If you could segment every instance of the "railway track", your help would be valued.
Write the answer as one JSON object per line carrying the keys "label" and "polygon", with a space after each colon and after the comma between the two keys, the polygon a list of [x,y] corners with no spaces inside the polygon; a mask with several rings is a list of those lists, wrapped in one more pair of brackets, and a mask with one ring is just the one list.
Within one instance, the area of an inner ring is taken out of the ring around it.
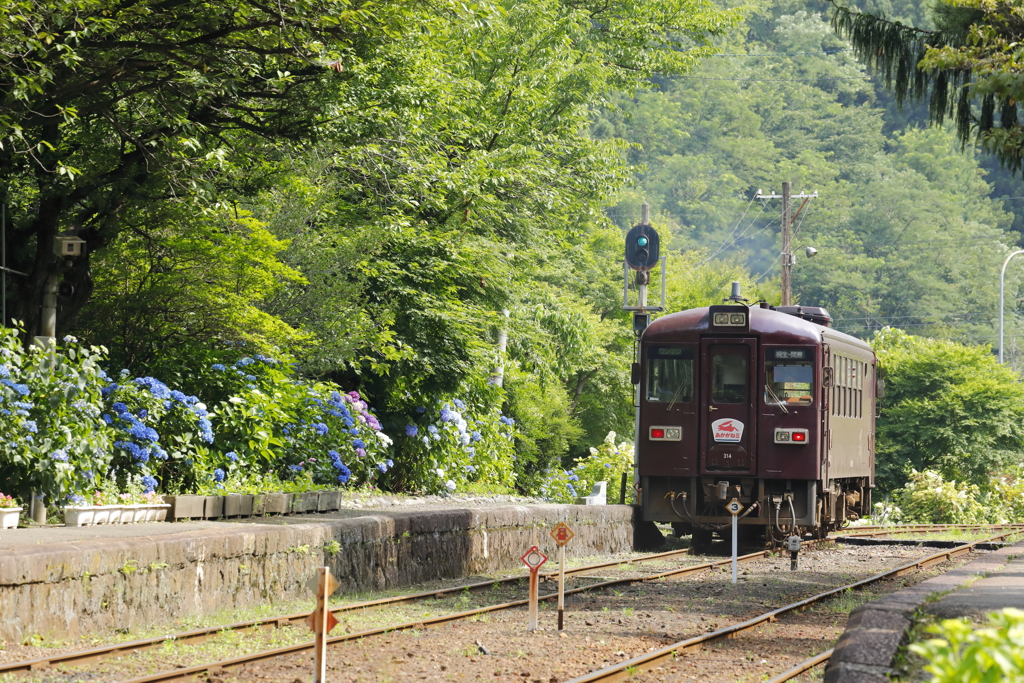
{"label": "railway track", "polygon": [[[134,653],[172,643],[197,643],[228,631],[241,631],[279,627],[304,621],[308,615],[303,612],[195,630],[41,658],[0,665],[0,674],[38,670],[63,665],[80,665]],[[518,583],[527,576],[515,576],[505,578],[343,605],[331,609],[336,614],[449,596],[464,592],[490,589],[498,585]],[[228,668],[311,649],[311,642],[261,652],[203,665],[178,669],[136,679],[130,683],[137,683],[188,679],[212,669]],[[331,637],[328,643],[337,643],[380,635],[395,631],[413,629],[466,619],[488,613],[527,605],[527,600],[517,600],[466,611],[412,621],[401,624]],[[567,595],[685,575],[728,565],[731,557],[642,576],[613,579],[564,591]],[[609,561],[566,570],[566,576],[577,576],[601,569],[629,564],[637,564],[687,555],[688,549],[682,549],[621,560]],[[916,525],[912,527],[899,527],[900,531],[922,533],[948,531],[952,525]],[[859,527],[861,535],[893,533],[893,527]],[[749,562],[769,556],[768,550],[739,556],[739,562]],[[965,551],[956,548],[930,557],[949,556]],[[1012,525],[1014,529],[997,538],[1024,531],[1024,525]],[[557,598],[554,593],[539,598],[545,601]],[[547,573],[542,578],[553,579],[557,573]],[[977,541],[964,547],[971,547],[984,541]],[[822,541],[808,541],[805,545]]]}
{"label": "railway track", "polygon": [[[953,558],[970,551],[978,544],[993,542],[1021,532],[1016,529],[930,555],[922,559],[841,587],[835,588],[770,611],[736,624],[702,635],[678,642],[663,648],[572,679],[566,683],[609,683],[613,681],[623,681],[635,676],[637,672],[650,669],[688,651],[696,650],[720,640],[732,638],[786,614],[800,610],[849,590],[855,590],[888,578],[895,578]],[[786,673],[795,672],[788,678],[777,678],[783,682],[803,672],[795,668]]]}
{"label": "railway track", "polygon": [[[0,674],[24,671],[33,671],[60,665],[75,665],[98,661],[161,646],[167,643],[197,643],[225,632],[272,628],[304,622],[308,616],[307,611],[205,628],[78,651],[54,656],[4,664],[0,664]],[[350,612],[455,595],[468,591],[487,590],[497,586],[517,583],[529,579],[527,574],[433,590],[336,606],[330,609],[336,616]],[[688,555],[689,549],[681,549],[620,560],[603,562],[565,570],[565,576],[576,576],[606,568],[630,564],[638,564]],[[557,572],[541,573],[541,579],[552,580],[557,579]],[[699,565],[705,568],[709,565]]]}

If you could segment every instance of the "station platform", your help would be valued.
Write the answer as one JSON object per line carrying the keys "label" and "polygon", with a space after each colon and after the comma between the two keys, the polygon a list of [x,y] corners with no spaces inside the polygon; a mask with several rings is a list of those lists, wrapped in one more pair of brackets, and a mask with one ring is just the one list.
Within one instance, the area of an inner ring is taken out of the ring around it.
{"label": "station platform", "polygon": [[305,584],[318,567],[327,565],[341,584],[340,593],[370,591],[521,568],[520,557],[532,544],[551,552],[556,546],[548,531],[562,521],[576,533],[566,552],[570,557],[631,551],[633,507],[625,505],[481,504],[462,507],[455,501],[446,505],[394,507],[368,510],[346,509],[327,513],[227,520],[82,527],[44,527],[0,531],[0,640],[20,642],[31,636],[74,638],[89,632],[131,629],[231,609],[309,598]]}
{"label": "station platform", "polygon": [[859,607],[851,613],[845,630],[836,645],[825,672],[824,683],[890,683],[891,676],[899,673],[895,668],[897,656],[913,626],[922,619],[930,620],[966,617],[980,624],[987,613],[1009,607],[1024,609],[1024,541],[984,554],[957,568]]}

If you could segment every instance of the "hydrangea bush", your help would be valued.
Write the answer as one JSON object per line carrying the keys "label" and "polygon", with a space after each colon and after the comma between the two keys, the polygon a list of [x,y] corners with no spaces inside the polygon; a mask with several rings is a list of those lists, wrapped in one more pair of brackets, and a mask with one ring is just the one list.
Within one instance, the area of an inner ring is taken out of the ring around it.
{"label": "hydrangea bush", "polygon": [[615,482],[620,481],[622,472],[632,473],[634,444],[626,441],[616,443],[617,434],[612,430],[598,447],[591,447],[589,456],[576,461],[571,469],[553,468],[549,471],[541,487],[541,496],[553,502],[566,503],[575,503],[576,499],[590,493],[594,484],[600,481],[608,481],[608,496],[612,496]]}
{"label": "hydrangea bush", "polygon": [[401,460],[394,478],[396,485],[431,493],[454,492],[472,483],[507,490],[515,485],[514,460],[515,419],[502,414],[500,407],[502,400],[501,388],[484,382],[463,385],[459,397],[442,397],[414,408],[406,418],[400,441]]}
{"label": "hydrangea bush", "polygon": [[211,410],[216,433],[214,447],[198,466],[206,479],[231,486],[249,472],[271,473],[283,482],[306,472],[317,486],[371,485],[394,465],[387,452],[392,443],[366,401],[356,392],[343,393],[333,384],[309,381],[296,377],[293,365],[263,356],[243,357],[233,365],[214,364],[211,391],[227,397]]}
{"label": "hydrangea bush", "polygon": [[67,494],[91,490],[97,475],[106,472],[112,459],[113,431],[105,428],[100,419],[104,403],[100,388],[108,382],[100,365],[102,349],[83,349],[69,336],[62,353],[53,347],[45,349],[34,346],[26,350],[15,329],[5,328],[0,331],[0,432],[0,480],[5,488],[26,499],[30,490],[40,492],[53,500]]}

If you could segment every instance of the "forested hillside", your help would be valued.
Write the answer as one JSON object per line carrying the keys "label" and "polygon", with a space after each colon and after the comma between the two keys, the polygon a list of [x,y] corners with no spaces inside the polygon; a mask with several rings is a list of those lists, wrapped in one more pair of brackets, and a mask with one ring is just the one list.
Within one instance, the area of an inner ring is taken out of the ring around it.
{"label": "forested hillside", "polygon": [[[223,453],[267,452],[292,438],[289,412],[272,428],[270,403],[242,416],[226,402],[275,378],[239,367],[230,392],[216,374],[242,358],[285,360],[294,402],[310,381],[319,402],[335,388],[355,392],[376,407],[384,431],[395,437],[387,486],[417,488],[425,474],[457,466],[468,483],[478,477],[468,440],[447,456],[421,432],[427,416],[460,404],[494,429],[480,437],[514,441],[514,466],[505,445],[493,451],[508,472],[490,482],[534,492],[551,466],[603,443],[608,432],[631,435],[633,333],[621,309],[622,235],[648,201],[667,248],[669,311],[717,302],[736,279],[750,298],[777,301],[780,202],[753,199],[785,182],[819,196],[799,208],[794,246],[819,249],[794,268],[796,299],[830,309],[838,328],[865,337],[886,325],[949,340],[994,344],[999,265],[1018,237],[1018,180],[942,127],[929,127],[917,104],[900,109],[830,25],[831,5],[783,0],[731,6],[699,0],[584,2],[503,0],[480,4],[310,2],[271,8],[244,2],[233,12],[193,1],[166,7],[79,0],[22,4],[1,18],[0,178],[6,207],[7,265],[21,274],[7,277],[6,325],[21,325],[23,341],[39,333],[43,284],[56,277],[74,288],[59,304],[57,331],[106,348],[102,363],[113,378],[122,367],[135,376],[153,375],[200,400],[224,401],[209,417],[231,439],[197,447],[209,473]],[[1016,366],[1024,361],[1017,268],[1008,277],[1008,355]],[[87,255],[72,262],[53,258],[52,241],[59,233],[85,239]],[[929,21],[919,2],[865,8],[924,25]],[[456,440],[476,439],[463,417]],[[283,477],[297,464],[284,458],[276,466]],[[13,431],[30,416],[7,415]]]}
{"label": "forested hillside", "polygon": [[[635,221],[639,203],[646,199],[672,234],[672,247],[683,252],[705,249],[708,257],[740,264],[766,286],[778,273],[780,201],[760,202],[752,198],[758,189],[779,191],[782,180],[792,181],[794,190],[820,193],[796,215],[794,245],[800,259],[794,269],[794,291],[799,303],[827,306],[839,329],[864,337],[885,326],[901,327],[916,334],[996,345],[999,271],[1008,246],[1017,243],[1012,202],[993,198],[1019,184],[988,157],[962,147],[950,131],[928,125],[911,102],[900,112],[879,82],[870,78],[829,24],[831,13],[828,3],[779,2],[760,6],[719,44],[720,52],[686,77],[656,79],[656,88],[616,99],[593,126],[598,138],[622,138],[636,144],[627,151],[635,182],[609,211],[621,228]],[[928,25],[915,2],[868,9]],[[1015,360],[1020,328],[1011,316],[1007,332],[1008,353]],[[1015,309],[1018,276],[1009,271],[1008,300]],[[814,261],[803,258],[803,245],[820,250]]]}

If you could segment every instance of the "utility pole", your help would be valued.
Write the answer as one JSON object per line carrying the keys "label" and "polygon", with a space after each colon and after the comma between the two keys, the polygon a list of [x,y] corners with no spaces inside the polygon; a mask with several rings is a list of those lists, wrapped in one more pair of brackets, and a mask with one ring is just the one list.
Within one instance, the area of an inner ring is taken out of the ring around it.
{"label": "utility pole", "polygon": [[791,185],[790,181],[783,181],[782,186],[782,194],[776,194],[772,191],[765,195],[759,189],[754,199],[782,199],[781,236],[782,245],[781,260],[781,288],[782,292],[781,305],[786,306],[791,305],[792,295],[792,267],[795,263],[795,256],[792,252],[791,242],[792,238],[792,223],[795,218],[811,199],[818,196],[818,192],[808,193],[802,192],[794,197],[804,200],[795,215],[791,215],[791,199],[795,196],[791,195]]}
{"label": "utility pole", "polygon": [[782,196],[783,210],[781,223],[782,227],[782,266],[781,270],[782,306],[791,306],[791,275],[792,269],[791,236],[791,220],[790,197],[791,191],[790,182],[784,181],[782,185]]}

